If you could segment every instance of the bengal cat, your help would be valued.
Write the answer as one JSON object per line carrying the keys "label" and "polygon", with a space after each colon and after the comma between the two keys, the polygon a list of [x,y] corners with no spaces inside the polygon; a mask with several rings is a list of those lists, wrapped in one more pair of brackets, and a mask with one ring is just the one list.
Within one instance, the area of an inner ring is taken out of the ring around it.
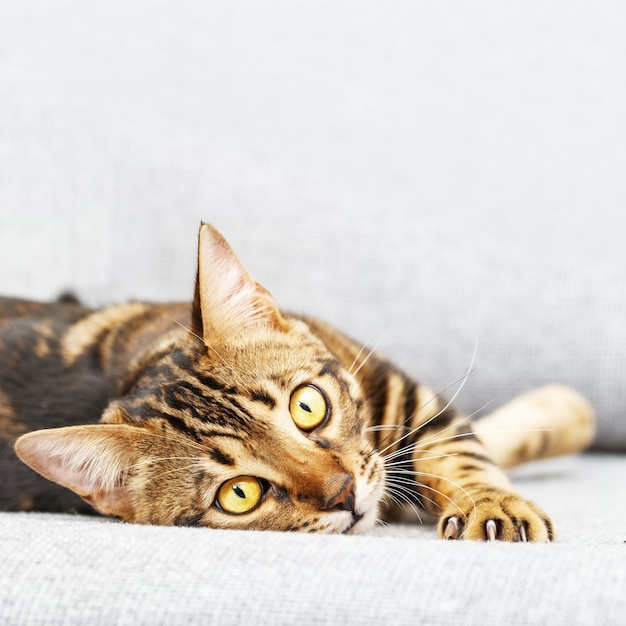
{"label": "bengal cat", "polygon": [[583,398],[567,387],[551,386],[536,390],[472,425],[443,398],[412,380],[392,364],[319,320],[281,312],[269,292],[251,278],[222,236],[206,223],[200,227],[196,286],[193,304],[149,304],[137,302],[92,311],[68,296],[52,304],[0,298],[0,436],[5,442],[0,451],[0,510],[97,511],[135,523],[340,533],[368,531],[379,519],[407,507],[432,513],[438,520],[438,532],[442,538],[542,542],[554,539],[553,522],[539,507],[516,494],[502,468],[522,462],[583,449],[593,435],[593,411]]}

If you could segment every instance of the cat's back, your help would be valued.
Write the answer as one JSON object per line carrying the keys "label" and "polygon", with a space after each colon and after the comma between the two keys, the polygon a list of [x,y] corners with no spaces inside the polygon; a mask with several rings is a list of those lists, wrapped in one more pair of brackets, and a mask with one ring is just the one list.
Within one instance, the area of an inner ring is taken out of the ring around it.
{"label": "cat's back", "polygon": [[0,297],[0,438],[9,441],[30,429],[59,425],[71,420],[93,402],[93,393],[99,396],[102,392],[93,372],[83,372],[69,371],[63,360],[61,352],[61,339],[71,327],[89,315],[90,311],[71,296],[64,296],[57,301],[46,303],[13,298]]}
{"label": "cat's back", "polygon": [[80,499],[59,486],[50,484],[17,459],[11,445],[17,437],[32,430],[97,420],[107,393],[106,384],[93,367],[67,368],[61,354],[62,339],[70,329],[90,315],[90,311],[69,294],[53,302],[38,302],[0,296],[0,510],[21,510],[33,508],[40,510],[81,510],[88,508]]}
{"label": "cat's back", "polygon": [[11,380],[17,372],[37,370],[37,365],[47,361],[54,360],[58,357],[59,339],[74,324],[89,315],[90,310],[83,306],[72,296],[66,295],[53,302],[41,302],[0,296],[0,388],[3,380]]}
{"label": "cat's back", "polygon": [[[90,313],[90,309],[82,305],[76,297],[69,292],[60,296],[57,300],[49,302],[36,301],[12,297],[0,296],[0,321],[5,322],[11,321],[42,320],[57,320],[66,324],[71,324]],[[7,330],[0,325],[0,334]]]}
{"label": "cat's back", "polygon": [[52,302],[43,302],[0,296],[0,358],[0,373],[10,365],[12,369],[19,366],[31,353],[42,358],[50,355],[58,345],[58,338],[72,325],[89,315],[91,311],[79,303],[75,297],[67,294]]}

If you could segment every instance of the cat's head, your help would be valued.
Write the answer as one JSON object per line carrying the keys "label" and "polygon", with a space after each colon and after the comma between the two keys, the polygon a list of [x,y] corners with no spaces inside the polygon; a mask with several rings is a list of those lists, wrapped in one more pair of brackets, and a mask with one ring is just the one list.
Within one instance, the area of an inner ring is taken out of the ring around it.
{"label": "cat's head", "polygon": [[127,393],[109,404],[99,424],[38,431],[23,436],[15,443],[18,455],[41,474],[72,489],[101,512],[140,523],[179,524],[229,528],[335,532],[362,531],[374,525],[384,483],[383,464],[366,437],[367,407],[357,381],[302,320],[282,315],[270,294],[250,277],[230,247],[216,230],[206,224],[200,227],[198,277],[189,327],[169,334],[139,368]]}

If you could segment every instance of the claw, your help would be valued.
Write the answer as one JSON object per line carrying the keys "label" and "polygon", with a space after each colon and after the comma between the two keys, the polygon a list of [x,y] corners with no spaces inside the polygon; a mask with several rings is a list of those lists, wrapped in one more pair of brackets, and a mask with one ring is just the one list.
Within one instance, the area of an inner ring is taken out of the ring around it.
{"label": "claw", "polygon": [[488,520],[486,523],[486,530],[488,538],[488,541],[492,542],[496,540],[497,529],[496,524],[494,520]]}
{"label": "claw", "polygon": [[527,536],[525,524],[521,524],[520,527],[521,542],[526,542],[528,541]]}
{"label": "claw", "polygon": [[444,533],[444,540],[455,540],[458,538],[459,532],[458,518],[454,517],[450,517],[447,523]]}

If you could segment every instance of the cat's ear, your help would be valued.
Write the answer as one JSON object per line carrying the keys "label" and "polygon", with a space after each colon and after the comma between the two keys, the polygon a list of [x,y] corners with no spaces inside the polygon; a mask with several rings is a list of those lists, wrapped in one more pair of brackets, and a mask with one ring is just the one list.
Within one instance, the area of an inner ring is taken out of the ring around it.
{"label": "cat's ear", "polygon": [[251,326],[266,325],[285,331],[289,325],[281,314],[272,296],[267,290],[252,279],[233,250],[219,232],[209,224],[202,224],[199,231],[198,268],[192,318],[192,331],[209,343],[217,336],[232,336]]}
{"label": "cat's ear", "polygon": [[45,477],[74,491],[101,513],[120,517],[126,520],[132,520],[134,505],[127,484],[128,470],[138,463],[139,457],[132,443],[137,440],[138,429],[128,425],[117,425],[100,424],[49,429],[30,432],[18,438],[14,445],[18,458]]}

